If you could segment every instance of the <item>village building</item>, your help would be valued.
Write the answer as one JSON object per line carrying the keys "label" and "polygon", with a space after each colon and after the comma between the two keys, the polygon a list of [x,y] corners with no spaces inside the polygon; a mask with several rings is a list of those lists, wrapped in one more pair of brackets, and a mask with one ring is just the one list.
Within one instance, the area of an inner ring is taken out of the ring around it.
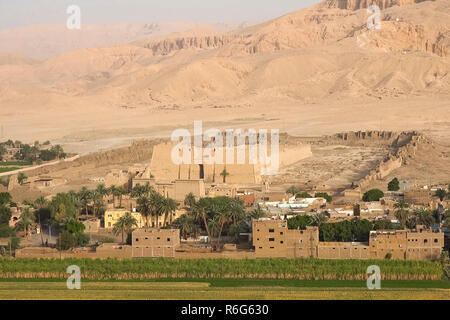
{"label": "village building", "polygon": [[132,232],[132,257],[135,258],[164,257],[175,257],[175,249],[180,246],[180,229],[138,229]]}
{"label": "village building", "polygon": [[438,260],[444,246],[444,233],[438,230],[436,231],[419,226],[413,230],[403,230],[371,231],[369,238],[369,243],[341,242],[319,242],[319,230],[315,227],[309,227],[305,230],[289,230],[286,221],[280,220],[273,220],[262,219],[253,221],[253,242],[256,257],[278,257],[289,258],[310,257],[324,259],[384,259],[389,255],[392,259],[411,260]]}
{"label": "village building", "polygon": [[[119,209],[111,209],[106,211],[104,215],[104,229],[112,229],[119,219],[127,213],[129,213],[136,219],[138,228],[144,228],[146,225],[146,218],[134,208],[133,210]],[[157,217],[151,216],[148,217],[148,227],[164,227],[164,221],[165,217],[166,216],[162,215]],[[171,215],[167,216],[167,224],[174,221],[183,215],[187,213],[187,210],[183,208],[175,210]]]}

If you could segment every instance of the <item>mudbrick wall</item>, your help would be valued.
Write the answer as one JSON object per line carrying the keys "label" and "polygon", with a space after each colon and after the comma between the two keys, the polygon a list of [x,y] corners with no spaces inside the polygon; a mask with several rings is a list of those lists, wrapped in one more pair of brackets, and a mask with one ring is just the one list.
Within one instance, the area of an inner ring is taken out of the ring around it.
{"label": "mudbrick wall", "polygon": [[381,163],[364,178],[357,183],[360,187],[363,190],[370,186],[374,181],[381,180],[387,176],[393,171],[399,168],[403,165],[407,163],[408,159],[415,157],[418,147],[422,144],[432,144],[432,142],[424,136],[416,132],[402,132],[395,137],[392,144],[394,151]]}

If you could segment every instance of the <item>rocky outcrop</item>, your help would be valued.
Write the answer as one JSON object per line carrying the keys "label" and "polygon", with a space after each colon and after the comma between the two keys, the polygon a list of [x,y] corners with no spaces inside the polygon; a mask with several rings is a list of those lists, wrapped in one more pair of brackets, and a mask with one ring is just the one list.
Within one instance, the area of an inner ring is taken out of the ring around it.
{"label": "rocky outcrop", "polygon": [[215,49],[232,42],[237,37],[230,35],[209,35],[207,36],[196,36],[186,37],[172,38],[161,40],[156,40],[149,41],[142,46],[149,49],[153,52],[153,55],[167,55],[175,51],[187,49]]}
{"label": "rocky outcrop", "polygon": [[380,9],[385,9],[397,5],[401,6],[404,5],[409,5],[425,1],[427,0],[326,0],[326,2],[330,8],[337,8],[351,10],[356,10],[368,8],[370,5],[374,4],[380,7]]}

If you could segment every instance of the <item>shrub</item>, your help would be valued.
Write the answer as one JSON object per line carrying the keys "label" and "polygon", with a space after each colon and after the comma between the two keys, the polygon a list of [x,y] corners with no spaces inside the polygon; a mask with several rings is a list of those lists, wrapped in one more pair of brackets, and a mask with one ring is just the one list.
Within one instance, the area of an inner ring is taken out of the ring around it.
{"label": "shrub", "polygon": [[75,236],[71,233],[68,231],[64,230],[59,236],[57,242],[57,248],[61,250],[67,250],[72,248],[75,247],[77,240]]}
{"label": "shrub", "polygon": [[377,189],[373,189],[368,191],[363,195],[363,201],[367,202],[371,202],[378,201],[382,198],[384,197],[384,193],[381,190]]}
{"label": "shrub", "polygon": [[313,198],[309,193],[305,192],[301,192],[296,194],[296,199],[301,198]]}
{"label": "shrub", "polygon": [[112,238],[107,237],[107,238],[102,239],[101,242],[104,243],[115,243],[115,240]]}
{"label": "shrub", "polygon": [[306,227],[311,225],[312,224],[312,220],[310,216],[302,215],[301,215],[288,219],[288,229],[295,229],[306,230]]}
{"label": "shrub", "polygon": [[322,198],[326,199],[327,202],[330,203],[332,202],[332,196],[331,196],[327,193],[316,193],[315,196],[317,198]]}

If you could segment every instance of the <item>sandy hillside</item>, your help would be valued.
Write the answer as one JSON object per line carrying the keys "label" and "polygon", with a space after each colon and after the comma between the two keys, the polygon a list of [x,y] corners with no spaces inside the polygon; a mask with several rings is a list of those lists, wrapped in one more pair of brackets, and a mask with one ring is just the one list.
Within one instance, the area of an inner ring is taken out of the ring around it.
{"label": "sandy hillside", "polygon": [[49,139],[64,143],[71,150],[85,152],[116,145],[141,137],[169,135],[174,128],[182,126],[192,128],[192,120],[203,120],[207,126],[226,127],[278,128],[294,134],[317,135],[349,130],[421,130],[443,141],[448,140],[450,130],[450,0],[424,1],[376,1],[383,7],[381,29],[371,31],[366,28],[367,13],[365,1],[330,1],[254,26],[225,33],[201,27],[167,36],[147,37],[121,45],[73,51],[38,62],[20,58],[0,58],[0,114],[5,136],[26,140]]}

